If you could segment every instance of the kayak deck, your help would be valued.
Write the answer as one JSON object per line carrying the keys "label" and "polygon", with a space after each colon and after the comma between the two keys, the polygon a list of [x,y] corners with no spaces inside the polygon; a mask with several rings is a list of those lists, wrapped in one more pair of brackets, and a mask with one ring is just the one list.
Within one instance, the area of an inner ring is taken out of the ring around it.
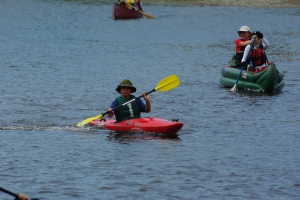
{"label": "kayak deck", "polygon": [[148,117],[144,118],[138,118],[126,120],[121,122],[117,122],[113,119],[105,119],[103,118],[95,120],[89,123],[91,127],[92,126],[95,126],[102,127],[109,130],[116,131],[125,131],[140,132],[155,133],[159,133],[168,135],[175,134],[183,127],[183,123],[182,122],[178,122],[178,120],[172,120],[172,121],[156,117]]}

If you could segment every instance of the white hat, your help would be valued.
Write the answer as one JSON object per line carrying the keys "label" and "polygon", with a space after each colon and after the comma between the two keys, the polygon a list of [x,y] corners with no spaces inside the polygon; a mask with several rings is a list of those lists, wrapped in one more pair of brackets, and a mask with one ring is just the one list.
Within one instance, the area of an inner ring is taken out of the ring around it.
{"label": "white hat", "polygon": [[239,31],[237,31],[240,32],[240,31],[243,32],[250,32],[250,28],[247,26],[241,26]]}

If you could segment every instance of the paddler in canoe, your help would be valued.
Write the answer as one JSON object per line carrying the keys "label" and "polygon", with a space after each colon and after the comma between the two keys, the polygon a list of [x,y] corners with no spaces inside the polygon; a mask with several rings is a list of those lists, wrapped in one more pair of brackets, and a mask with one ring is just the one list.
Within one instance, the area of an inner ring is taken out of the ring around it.
{"label": "paddler in canoe", "polygon": [[[265,51],[268,46],[268,43],[261,32],[260,31],[256,31],[251,34],[251,38],[252,42],[254,40],[253,48],[251,50],[251,45],[247,45],[245,49],[243,57],[241,61],[241,65],[245,70],[249,71],[253,71],[253,73],[262,71],[263,70],[267,67],[267,65],[271,63],[268,59],[267,59]],[[267,44],[267,45],[263,45],[263,44]]]}
{"label": "paddler in canoe", "polygon": [[[132,7],[134,7],[139,10],[142,11],[143,11],[142,8],[140,0],[120,0],[120,4],[122,7],[126,7],[128,9],[135,9]],[[132,6],[127,5],[129,4]]]}
{"label": "paddler in canoe", "polygon": [[[232,67],[241,68],[241,64],[243,56],[244,56],[244,51],[247,45],[249,45],[252,43],[252,39],[251,38],[252,34],[249,27],[247,26],[241,26],[239,30],[237,32],[239,36],[234,42],[235,44],[235,55],[232,57],[235,58],[235,63],[232,64]],[[261,47],[265,50],[268,48],[269,44],[267,40],[263,37],[264,38],[260,41]]]}
{"label": "paddler in canoe", "polygon": [[130,80],[125,79],[120,82],[121,83],[117,86],[116,91],[122,95],[118,97],[111,103],[110,107],[107,112],[108,112],[108,117],[112,118],[115,114],[116,120],[118,122],[134,118],[141,118],[141,112],[144,112],[149,113],[151,110],[151,105],[149,95],[147,95],[144,91],[143,96],[145,103],[140,99],[138,99],[114,111],[113,109],[123,104],[136,98],[132,93],[136,92],[136,88],[135,88]]}

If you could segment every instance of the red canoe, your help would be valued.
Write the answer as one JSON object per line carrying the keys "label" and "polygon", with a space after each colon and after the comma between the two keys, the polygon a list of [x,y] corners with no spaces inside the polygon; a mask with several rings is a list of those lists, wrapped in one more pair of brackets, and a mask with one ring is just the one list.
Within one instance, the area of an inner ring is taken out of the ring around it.
{"label": "red canoe", "polygon": [[139,118],[131,119],[116,123],[115,120],[111,119],[103,119],[103,118],[95,120],[89,123],[92,126],[97,126],[105,128],[109,130],[116,131],[128,131],[141,132],[154,133],[158,133],[168,135],[173,135],[177,133],[183,126],[183,122],[178,122],[178,120],[174,120],[172,121],[155,117],[146,117],[144,118]]}
{"label": "red canoe", "polygon": [[134,10],[130,10],[124,7],[122,7],[118,4],[114,4],[112,11],[112,18],[115,19],[134,19],[143,18],[143,14],[139,12]]}

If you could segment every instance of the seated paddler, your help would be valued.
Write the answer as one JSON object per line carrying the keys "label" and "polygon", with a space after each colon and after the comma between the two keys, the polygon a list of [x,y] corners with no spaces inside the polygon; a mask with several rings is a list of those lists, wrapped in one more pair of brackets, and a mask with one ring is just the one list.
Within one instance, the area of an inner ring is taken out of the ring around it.
{"label": "seated paddler", "polygon": [[[263,34],[259,31],[256,31],[251,34],[251,38],[252,42],[254,40],[253,46],[251,49],[252,44],[247,45],[244,52],[243,57],[241,61],[241,66],[249,71],[255,71],[257,72],[263,70],[266,66],[267,62],[267,58],[265,52],[266,48],[268,47],[268,41],[264,38]],[[263,44],[267,44],[267,45],[265,45]]]}
{"label": "seated paddler", "polygon": [[126,7],[128,9],[132,10],[132,9],[136,10],[139,9],[137,4],[136,4],[135,0],[120,0],[120,4],[122,7]]}
{"label": "seated paddler", "polygon": [[116,120],[118,122],[134,118],[141,118],[141,112],[144,112],[149,113],[151,110],[151,105],[149,95],[147,95],[144,91],[143,95],[143,98],[145,102],[145,104],[140,98],[119,108],[114,111],[113,108],[115,108],[131,100],[136,98],[132,93],[136,92],[136,88],[135,88],[130,80],[125,79],[120,82],[121,83],[117,86],[116,91],[121,95],[118,97],[111,103],[110,108],[107,112],[108,112],[108,117],[112,118],[115,114]]}

